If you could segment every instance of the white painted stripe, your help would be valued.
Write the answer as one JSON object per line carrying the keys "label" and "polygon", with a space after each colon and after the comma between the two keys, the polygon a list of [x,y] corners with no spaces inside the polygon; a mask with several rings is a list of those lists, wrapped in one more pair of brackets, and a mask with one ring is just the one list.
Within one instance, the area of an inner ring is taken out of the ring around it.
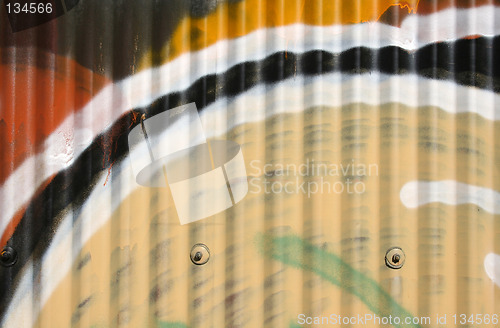
{"label": "white painted stripe", "polygon": [[400,191],[400,201],[408,208],[415,208],[429,203],[438,202],[450,205],[470,204],[474,204],[493,214],[500,214],[500,192],[488,188],[476,186],[459,182],[452,180],[443,180],[441,181],[412,181],[405,184]]}
{"label": "white painted stripe", "polygon": [[[81,110],[66,119],[44,142],[43,152],[28,158],[10,175],[0,189],[1,208],[7,209],[0,214],[0,235],[4,232],[13,215],[31,198],[36,190],[47,178],[70,165],[91,142],[93,138],[107,128],[122,115],[131,109],[147,105],[162,95],[186,89],[194,81],[204,75],[223,72],[239,62],[259,60],[275,52],[286,50],[297,53],[315,49],[321,49],[332,52],[339,52],[356,46],[379,47],[394,45],[409,50],[414,50],[430,42],[452,40],[469,35],[478,34],[489,36],[500,34],[500,24],[494,24],[495,18],[500,17],[500,9],[493,6],[485,6],[467,9],[448,9],[425,16],[413,15],[404,20],[401,28],[378,23],[369,23],[320,27],[298,24],[268,29],[260,29],[246,36],[230,40],[222,40],[211,46],[199,51],[182,55],[171,62],[157,68],[148,69],[106,87]],[[467,101],[472,93],[468,87],[458,86],[452,82],[435,81],[435,86],[445,91],[455,88],[460,99]],[[487,97],[486,101],[476,100],[481,103],[494,101],[497,97],[494,93],[484,90],[478,90],[475,97]],[[379,102],[386,102],[405,97],[400,92],[393,95],[383,91]],[[495,117],[494,111],[489,105],[486,109],[478,108],[478,113],[482,112],[488,118]],[[402,82],[415,80],[413,76],[396,77]],[[449,95],[440,92],[439,97],[450,99]],[[447,104],[444,109],[448,111],[455,111]],[[450,24],[458,20],[462,24]],[[213,61],[217,65],[207,65]],[[436,103],[443,104],[438,98]],[[366,75],[362,79],[370,79]],[[349,99],[349,95],[341,94]],[[80,140],[79,133],[84,137]]]}
{"label": "white painted stripe", "polygon": [[[280,112],[296,112],[304,109],[304,103],[308,106],[324,105],[329,106],[340,106],[352,103],[363,102],[374,106],[390,102],[397,102],[411,107],[426,106],[436,106],[450,113],[475,113],[491,120],[500,120],[500,109],[495,109],[495,103],[500,103],[500,95],[490,91],[457,85],[451,81],[432,80],[413,75],[387,75],[375,73],[360,75],[347,75],[339,73],[331,73],[326,75],[307,78],[300,76],[286,80],[271,87],[262,85],[253,88],[233,100],[221,99],[207,108],[201,116],[207,136],[224,133],[227,129],[242,123],[260,120]],[[104,98],[99,102],[93,100],[89,111],[83,111],[69,118],[61,128],[63,132],[58,131],[49,137],[46,143],[46,151],[28,159],[12,174],[0,189],[0,198],[4,203],[5,210],[1,212],[0,231],[2,233],[13,215],[23,204],[27,203],[37,189],[47,178],[70,165],[92,141],[90,133],[80,133],[80,131],[102,131],[105,123],[115,121],[123,112],[117,112],[117,107],[125,112],[132,108],[131,101],[116,97]],[[99,119],[103,111],[110,117],[105,120]],[[86,139],[74,139],[78,133],[85,135]],[[79,146],[71,149],[72,143]],[[106,112],[106,108],[112,109]]]}
{"label": "white painted stripe", "polygon": [[33,263],[31,259],[26,264],[19,284],[2,322],[2,327],[33,327],[41,310],[57,287],[68,273],[83,246],[109,219],[120,204],[136,187],[130,163],[126,160],[115,166],[113,175],[121,173],[119,181],[120,189],[114,188],[111,180],[103,187],[108,172],[102,173],[97,185],[91,195],[83,205],[77,220],[73,223],[74,210],[69,205],[60,225],[49,247],[41,260],[41,271],[34,280]]}
{"label": "white painted stripe", "polygon": [[[145,156],[143,147],[136,147],[131,154],[124,160],[115,164],[111,176],[105,184],[107,178],[107,171],[101,173],[96,186],[80,208],[76,209],[70,204],[63,213],[61,223],[41,260],[41,269],[39,274],[33,271],[33,262],[31,258],[20,273],[22,276],[2,322],[2,327],[33,327],[41,310],[63,279],[69,273],[74,262],[83,247],[91,238],[94,234],[106,224],[125,199],[138,188],[145,188],[137,185],[129,157]],[[159,138],[163,140],[170,138],[175,141],[182,132],[174,123],[171,129],[165,130]],[[210,206],[210,204],[199,203],[198,206]]]}
{"label": "white painted stripe", "polygon": [[[467,99],[472,96],[479,104],[475,109],[477,113],[491,119],[500,119],[500,111],[494,112],[494,102],[497,96],[487,91],[457,86],[452,82],[434,81],[421,78],[417,76],[392,76],[373,74],[350,76],[335,73],[311,78],[296,77],[270,87],[260,86],[254,88],[234,99],[221,99],[206,108],[200,116],[207,137],[217,137],[224,134],[232,128],[245,122],[259,121],[277,114],[304,111],[304,104],[311,106],[319,105],[340,106],[351,103],[360,102],[376,105],[387,102],[399,102],[413,107],[430,105],[439,106],[452,113],[470,111]],[[94,233],[104,225],[118,206],[138,187],[128,158],[113,166],[111,181],[103,187],[107,172],[103,173],[98,183],[83,205],[81,214],[73,227],[73,212],[67,213],[42,261],[43,270],[40,279],[33,279],[31,264],[27,264],[27,268],[12,302],[5,323],[13,324],[19,322],[27,309],[38,308],[32,306],[33,299],[39,299],[42,307],[69,270],[73,261],[81,249]],[[439,192],[426,197],[425,191],[429,189],[425,183],[421,193],[419,188],[421,184],[417,181],[404,186],[401,192],[401,199],[405,206],[418,207],[421,201],[443,201]],[[495,210],[494,203],[498,204],[500,199],[497,193],[489,189],[465,185],[474,197],[466,197],[459,191],[459,201],[476,202],[486,209]],[[178,131],[182,131],[177,122],[164,132],[162,139],[176,140]],[[461,190],[453,180],[451,185],[445,181],[435,187],[440,191]],[[443,96],[426,98],[434,87],[443,92],[436,92]],[[134,152],[133,156],[148,156],[139,146]],[[113,179],[119,175],[120,189],[113,188]],[[455,191],[452,197],[446,196],[444,200],[454,204]],[[72,240],[72,235],[80,237],[76,240]],[[33,281],[40,281],[37,285],[33,286]],[[497,204],[496,212],[500,211]]]}
{"label": "white painted stripe", "polygon": [[500,255],[494,253],[490,253],[485,256],[484,261],[484,268],[487,275],[496,285],[500,287]]}

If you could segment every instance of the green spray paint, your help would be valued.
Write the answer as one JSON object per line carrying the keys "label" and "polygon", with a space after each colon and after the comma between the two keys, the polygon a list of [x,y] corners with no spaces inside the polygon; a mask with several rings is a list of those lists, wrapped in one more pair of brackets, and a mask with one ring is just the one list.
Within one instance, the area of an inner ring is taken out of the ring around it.
{"label": "green spray paint", "polygon": [[419,324],[405,324],[405,318],[413,318],[413,316],[401,306],[373,280],[355,269],[343,261],[337,256],[321,249],[311,244],[296,236],[288,236],[274,237],[271,235],[267,234],[258,236],[257,240],[260,250],[263,255],[274,259],[293,267],[313,272],[329,282],[342,288],[356,296],[375,314],[380,317],[399,317],[401,321],[399,325],[393,323],[395,327],[419,327]]}

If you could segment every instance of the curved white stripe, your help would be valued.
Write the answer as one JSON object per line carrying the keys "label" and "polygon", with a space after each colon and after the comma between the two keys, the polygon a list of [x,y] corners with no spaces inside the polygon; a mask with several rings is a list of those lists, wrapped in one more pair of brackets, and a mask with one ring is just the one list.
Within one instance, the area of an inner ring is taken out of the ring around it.
{"label": "curved white stripe", "polygon": [[[491,91],[456,85],[450,81],[432,80],[413,75],[386,75],[374,73],[361,75],[344,75],[340,73],[331,73],[326,75],[307,78],[300,76],[276,84],[272,87],[260,85],[242,94],[229,104],[225,98],[208,107],[208,112],[213,108],[221,108],[220,113],[214,112],[218,119],[208,120],[201,116],[208,138],[210,130],[214,134],[221,134],[226,126],[219,126],[229,119],[232,126],[246,122],[260,120],[267,115],[275,114],[274,110],[287,112],[303,110],[303,105],[312,106],[316,105],[339,106],[356,102],[362,102],[375,105],[391,102],[397,102],[410,106],[436,106],[450,113],[460,113],[467,112],[476,113],[490,120],[500,120],[500,109],[495,110],[495,103],[500,103],[500,96]],[[70,165],[92,141],[89,134],[85,140],[76,140],[74,135],[82,131],[100,131],[129,109],[134,107],[131,100],[124,97],[114,97],[104,98],[100,95],[90,104],[90,108],[76,114],[68,119],[46,142],[46,151],[28,159],[10,176],[0,190],[0,198],[4,203],[0,224],[0,232],[2,233],[13,215],[23,204],[27,203],[37,189],[47,178]],[[72,149],[69,145],[78,141],[78,147]],[[102,119],[102,113],[108,114],[108,119]],[[282,103],[273,104],[272,99]],[[275,109],[267,108],[271,103]],[[285,98],[279,96],[287,94]]]}
{"label": "curved white stripe", "polygon": [[[70,165],[90,143],[93,138],[130,109],[145,106],[164,94],[186,89],[193,81],[204,75],[224,72],[230,67],[242,61],[259,60],[277,51],[287,50],[298,53],[314,49],[321,49],[332,52],[339,52],[357,46],[380,47],[394,45],[409,50],[414,50],[430,42],[450,40],[470,35],[477,34],[492,36],[500,33],[500,24],[494,24],[495,18],[500,17],[500,9],[493,6],[484,6],[475,8],[457,10],[452,8],[425,16],[413,15],[404,20],[401,28],[378,23],[369,23],[321,27],[298,24],[268,29],[260,29],[246,36],[230,40],[222,40],[211,46],[199,51],[182,55],[171,62],[160,67],[146,70],[129,77],[118,83],[107,86],[82,109],[69,117],[45,140],[43,147],[43,152],[26,159],[7,179],[0,189],[0,197],[4,210],[0,215],[0,234],[2,234],[13,215],[30,199],[36,190],[48,177]],[[460,96],[462,100],[476,100],[481,103],[480,97],[487,97],[491,102],[498,97],[487,90],[477,90],[474,98]],[[434,87],[449,90],[456,87],[454,83],[435,81]],[[395,95],[381,95],[379,102],[387,102],[394,98],[406,98],[395,90]],[[469,97],[473,92],[468,87],[456,86],[459,96],[464,92]],[[490,111],[483,116],[495,120],[494,110],[489,107],[485,110],[478,108],[478,112]],[[414,81],[416,77],[410,76],[397,77],[403,88],[406,81]],[[76,135],[80,131],[92,131],[80,140]],[[454,111],[449,105],[445,105],[445,110]],[[449,98],[447,94],[436,96]],[[462,24],[453,24],[458,20]]]}
{"label": "curved white stripe", "polygon": [[[16,290],[2,322],[2,327],[33,327],[41,310],[57,287],[70,270],[81,249],[94,233],[105,224],[119,204],[131,191],[130,184],[134,179],[120,179],[120,190],[113,189],[109,180],[107,186],[103,186],[107,176],[103,173],[99,180],[98,185],[90,197],[82,207],[82,213],[74,224],[72,218],[74,214],[70,205],[46,253],[42,258],[41,271],[34,280],[33,262],[31,258],[25,265],[20,282]],[[120,193],[122,189],[126,191],[117,198],[116,192]],[[129,168],[127,173],[131,173],[131,169]],[[129,164],[127,160],[125,165]]]}
{"label": "curved white stripe", "polygon": [[499,26],[496,22],[500,17],[500,8],[490,5],[486,5],[480,7],[465,9],[450,8],[424,16],[418,15],[409,15],[403,22],[401,26],[402,30],[407,31],[416,31],[415,38],[417,41],[417,48],[433,42],[451,40],[474,35],[493,36],[499,34]]}
{"label": "curved white stripe", "polygon": [[407,208],[416,208],[423,205],[434,202],[439,202],[450,205],[470,204],[474,204],[491,213],[496,214],[500,214],[500,193],[492,189],[472,185],[458,182],[453,180],[443,180],[441,181],[412,181],[405,184],[400,191],[400,200]]}
{"label": "curved white stripe", "polygon": [[[451,82],[427,80],[416,76],[392,76],[373,74],[350,76],[335,73],[311,78],[298,77],[290,79],[270,87],[258,86],[233,99],[220,99],[201,112],[200,118],[208,137],[215,137],[223,134],[232,128],[245,122],[259,121],[280,113],[300,112],[307,106],[321,105],[339,106],[355,102],[361,102],[376,105],[386,102],[399,102],[410,106],[425,105],[439,106],[450,112],[475,111],[486,117],[500,119],[500,113],[494,111],[494,102],[497,96],[489,92],[472,88],[460,87]],[[98,229],[103,226],[123,200],[127,198],[138,186],[135,182],[130,163],[128,158],[113,166],[111,181],[104,187],[107,172],[102,174],[98,183],[82,207],[80,217],[73,228],[73,212],[67,213],[42,261],[42,271],[40,279],[34,279],[30,264],[27,265],[18,289],[15,294],[4,323],[17,324],[21,318],[26,319],[25,309],[41,308],[70,269],[74,259],[84,245]],[[413,198],[420,191],[418,181],[404,186],[401,192],[401,199],[405,205],[411,207],[420,200],[431,199],[423,197]],[[175,141],[178,137],[175,131],[183,131],[175,123],[171,129],[166,130],[163,138]],[[483,204],[489,198],[485,193],[476,195],[474,199],[487,209],[497,198]],[[468,96],[476,100],[476,107],[470,107],[467,102]],[[438,190],[449,190],[450,184],[438,184]],[[120,189],[113,188],[113,180],[118,175]],[[134,156],[148,156],[139,149],[134,151]],[[40,306],[32,307],[33,299],[40,300]],[[71,239],[73,235],[78,236],[77,241]],[[33,281],[40,281],[37,285],[33,286]],[[481,188],[471,186],[467,188]]]}
{"label": "curved white stripe", "polygon": [[[31,259],[25,265],[18,287],[15,291],[12,300],[2,321],[2,327],[32,327],[36,321],[41,310],[57,287],[68,273],[83,247],[98,230],[102,228],[125,199],[137,188],[145,188],[137,185],[129,157],[113,166],[112,178],[108,180],[107,172],[102,172],[96,186],[80,208],[76,209],[70,204],[65,211],[60,224],[47,250],[41,260],[41,270],[34,280],[33,263]],[[172,124],[170,129],[164,131],[161,139],[177,140],[183,131],[177,127],[183,123]],[[148,156],[142,147],[137,147],[133,152],[133,157]],[[116,178],[116,186],[113,185]]]}
{"label": "curved white stripe", "polygon": [[490,253],[485,256],[484,261],[484,268],[487,275],[496,285],[500,287],[500,255],[494,253]]}

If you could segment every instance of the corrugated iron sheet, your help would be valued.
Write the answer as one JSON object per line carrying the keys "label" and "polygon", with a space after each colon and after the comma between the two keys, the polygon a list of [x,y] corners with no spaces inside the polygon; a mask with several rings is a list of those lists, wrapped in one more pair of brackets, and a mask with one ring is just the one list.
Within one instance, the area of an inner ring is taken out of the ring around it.
{"label": "corrugated iron sheet", "polygon": [[34,13],[26,0],[5,0],[0,10],[0,248],[0,314],[2,327],[217,327],[497,327],[500,320],[500,128],[499,1],[386,0],[323,0],[59,1],[34,1]]}

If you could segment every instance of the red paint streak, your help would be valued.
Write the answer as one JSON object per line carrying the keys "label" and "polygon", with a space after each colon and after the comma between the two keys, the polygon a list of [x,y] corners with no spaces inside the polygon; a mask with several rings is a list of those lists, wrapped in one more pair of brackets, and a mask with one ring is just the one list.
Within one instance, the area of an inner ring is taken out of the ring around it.
{"label": "red paint streak", "polygon": [[12,54],[4,50],[0,54],[0,58],[4,59],[10,57],[15,58],[9,63],[0,65],[0,183],[4,183],[7,178],[26,158],[43,150],[43,142],[63,121],[67,117],[80,109],[91,100],[95,94],[110,82],[106,77],[95,73],[77,63],[72,59],[31,49],[17,49]]}
{"label": "red paint streak", "polygon": [[[377,21],[400,27],[403,20],[410,14],[426,15],[438,12],[450,8],[456,8],[463,9],[483,6],[488,5],[500,6],[500,0],[478,0],[474,1],[466,0],[418,0],[416,8],[412,9],[410,5],[403,2],[389,6],[379,17]],[[401,10],[406,8],[408,10]]]}
{"label": "red paint streak", "polygon": [[[107,183],[111,173],[112,168],[116,161],[116,157],[110,164],[113,152],[116,152],[118,144],[117,140],[122,134],[123,129],[119,127],[114,127],[107,142],[103,139],[101,139],[101,146],[104,152],[102,166],[108,170],[106,179],[104,183],[104,187]],[[11,219],[0,239],[0,249],[3,248],[11,237],[17,226],[20,222],[25,213],[27,204],[17,211]],[[57,174],[54,174],[41,184],[32,198],[33,199],[39,196],[50,183]],[[138,112],[132,111],[132,122],[128,128],[138,121],[139,115],[142,113]]]}
{"label": "red paint streak", "polygon": [[466,36],[462,39],[470,39],[468,40],[476,39],[482,37],[482,35],[477,34],[473,35]]}
{"label": "red paint streak", "polygon": [[287,59],[288,45],[289,40],[287,39],[286,38],[285,53],[285,59]]}
{"label": "red paint streak", "polygon": [[[123,123],[121,126],[114,126],[109,134],[107,140],[100,138],[100,144],[103,150],[103,156],[102,167],[108,169],[108,173],[105,181],[104,186],[107,184],[111,171],[112,166],[115,164],[116,158],[111,161],[113,157],[113,152],[116,153],[117,148],[118,144],[117,140],[123,133],[123,131],[127,131],[137,122],[139,118],[140,112],[132,111],[131,122],[126,130]],[[128,115],[127,113],[123,115]]]}
{"label": "red paint streak", "polygon": [[110,177],[111,170],[115,162],[114,160],[110,165],[108,169],[108,173],[107,174],[106,179],[103,185],[106,186],[106,185],[108,181],[109,175]]}
{"label": "red paint streak", "polygon": [[104,186],[105,186],[108,180],[109,176],[111,172],[111,167],[113,166],[114,162],[114,161],[110,163],[113,150],[113,145],[114,135],[112,134],[109,141],[105,140],[101,137],[100,142],[103,152],[102,163],[102,167],[104,168],[108,167],[108,174],[105,181]]}
{"label": "red paint streak", "polygon": [[140,112],[131,111],[133,112],[131,112],[132,114],[132,120],[129,126],[129,129],[136,123],[140,114]]}
{"label": "red paint streak", "polygon": [[[414,13],[418,12],[417,11],[416,7],[415,9],[411,8],[409,4],[405,4],[399,3],[401,4],[396,4],[396,6],[398,6],[402,9],[406,8],[409,14],[413,12]],[[418,3],[417,1],[417,5],[418,7]]]}

